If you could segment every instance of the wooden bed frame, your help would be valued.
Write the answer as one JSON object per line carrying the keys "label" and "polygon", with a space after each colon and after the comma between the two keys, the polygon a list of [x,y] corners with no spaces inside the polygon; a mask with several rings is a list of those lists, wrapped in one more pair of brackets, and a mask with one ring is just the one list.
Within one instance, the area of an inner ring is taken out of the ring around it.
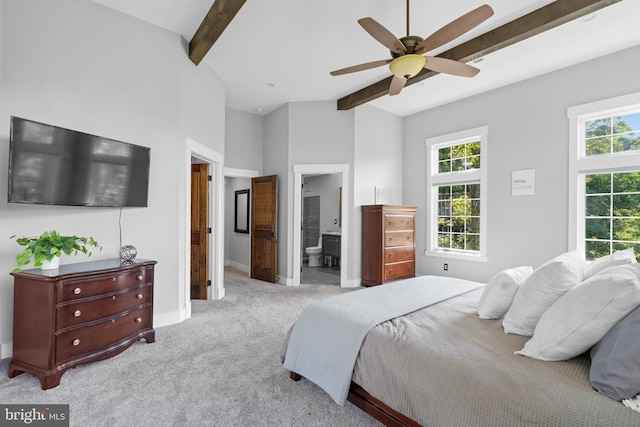
{"label": "wooden bed frame", "polygon": [[[371,395],[359,385],[351,382],[348,398],[349,401],[369,415],[386,426],[391,427],[422,427],[419,423],[396,411],[381,401]],[[298,381],[303,377],[295,372],[290,372],[290,378],[295,381]]]}

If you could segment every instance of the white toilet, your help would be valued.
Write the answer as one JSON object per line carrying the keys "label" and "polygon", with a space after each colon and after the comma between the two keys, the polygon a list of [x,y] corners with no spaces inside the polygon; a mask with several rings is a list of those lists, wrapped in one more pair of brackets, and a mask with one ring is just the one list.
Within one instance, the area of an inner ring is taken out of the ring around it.
{"label": "white toilet", "polygon": [[322,258],[322,238],[320,237],[318,241],[318,246],[310,247],[305,248],[305,251],[309,257],[308,267],[321,267],[322,265],[321,256]]}

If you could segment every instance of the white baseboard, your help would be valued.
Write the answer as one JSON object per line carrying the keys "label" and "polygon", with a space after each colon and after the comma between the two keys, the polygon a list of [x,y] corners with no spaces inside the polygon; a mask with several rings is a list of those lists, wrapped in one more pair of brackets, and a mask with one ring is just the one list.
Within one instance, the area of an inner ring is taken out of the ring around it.
{"label": "white baseboard", "polygon": [[174,312],[166,313],[154,314],[153,321],[153,327],[155,328],[160,327],[167,326],[179,323],[185,320],[180,314],[180,313],[176,311]]}
{"label": "white baseboard", "polygon": [[0,345],[0,359],[4,359],[7,358],[12,357],[12,354],[13,346],[12,342],[8,342],[10,343],[5,343]]}
{"label": "white baseboard", "polygon": [[248,274],[250,273],[250,266],[233,261],[229,260],[225,260],[225,266],[229,266],[244,272]]}
{"label": "white baseboard", "polygon": [[294,279],[281,276],[278,276],[277,283],[287,286],[293,286],[293,280]]}
{"label": "white baseboard", "polygon": [[351,288],[360,287],[361,285],[361,279],[350,279],[352,280],[347,280],[345,285],[341,287],[346,288]]}

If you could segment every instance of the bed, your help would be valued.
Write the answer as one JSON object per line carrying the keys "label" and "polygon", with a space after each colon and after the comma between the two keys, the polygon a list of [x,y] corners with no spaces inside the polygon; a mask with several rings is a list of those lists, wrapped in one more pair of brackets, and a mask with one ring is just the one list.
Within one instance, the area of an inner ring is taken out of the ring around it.
{"label": "bed", "polygon": [[[485,288],[477,287],[380,323],[370,329],[362,341],[351,376],[348,400],[388,426],[511,426],[640,426],[640,414],[595,391],[589,381],[590,358],[588,353],[564,361],[552,362],[537,360],[513,353],[523,348],[529,337],[505,333],[500,319],[479,319],[477,313],[478,302]],[[283,346],[283,361],[286,357],[292,327]],[[294,381],[307,376],[293,371],[289,374]],[[433,281],[435,276],[426,276],[426,280]]]}

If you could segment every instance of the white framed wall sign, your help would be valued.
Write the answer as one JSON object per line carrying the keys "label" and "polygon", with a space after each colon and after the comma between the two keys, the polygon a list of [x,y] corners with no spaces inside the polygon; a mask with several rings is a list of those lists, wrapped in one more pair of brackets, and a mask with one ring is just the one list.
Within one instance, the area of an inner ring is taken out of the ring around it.
{"label": "white framed wall sign", "polygon": [[375,204],[385,204],[386,202],[386,192],[385,187],[379,186],[375,186]]}
{"label": "white framed wall sign", "polygon": [[518,170],[512,171],[511,184],[511,190],[512,196],[535,195],[535,169],[528,169],[526,170]]}

